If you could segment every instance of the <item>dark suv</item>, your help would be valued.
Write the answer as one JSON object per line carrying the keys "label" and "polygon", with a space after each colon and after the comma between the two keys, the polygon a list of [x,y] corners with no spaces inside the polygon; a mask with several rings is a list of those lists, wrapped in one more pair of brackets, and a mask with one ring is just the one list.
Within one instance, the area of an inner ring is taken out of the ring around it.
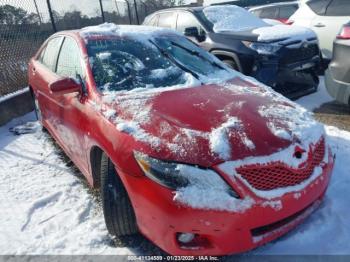
{"label": "dark suv", "polygon": [[[222,6],[199,7],[187,7],[175,8],[158,11],[145,18],[144,25],[155,26],[174,29],[184,34],[198,45],[212,53],[231,67],[247,75],[253,76],[258,80],[290,98],[296,98],[316,91],[319,83],[317,72],[320,60],[320,53],[316,35],[309,29],[296,28],[285,25],[272,26],[242,8],[231,5],[220,5]],[[286,32],[291,31],[290,35]]]}

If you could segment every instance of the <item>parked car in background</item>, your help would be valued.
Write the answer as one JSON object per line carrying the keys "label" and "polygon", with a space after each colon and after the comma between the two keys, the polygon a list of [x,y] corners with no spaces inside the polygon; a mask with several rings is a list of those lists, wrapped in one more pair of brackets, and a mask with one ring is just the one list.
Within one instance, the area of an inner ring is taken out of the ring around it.
{"label": "parked car in background", "polygon": [[289,20],[290,22],[300,26],[304,26],[314,30],[318,37],[320,46],[324,59],[329,62],[332,58],[333,42],[341,28],[343,24],[347,23],[350,19],[350,0],[310,0],[308,1],[302,1],[298,10],[293,14]]}
{"label": "parked car in background", "polygon": [[325,79],[326,87],[330,95],[340,102],[346,104],[350,105],[350,22],[343,26],[334,43],[333,52],[333,58],[325,75]]}
{"label": "parked car in background", "polygon": [[182,33],[197,44],[217,57],[232,68],[253,77],[290,98],[295,98],[316,91],[319,81],[317,73],[320,60],[320,53],[316,35],[309,29],[284,25],[278,25],[272,26],[241,7],[230,5],[220,5],[207,7],[176,8],[158,11],[145,18],[144,24],[148,25],[174,29]]}
{"label": "parked car in background", "polygon": [[324,126],[313,119],[312,114],[260,83],[229,68],[216,58],[176,32],[152,27],[103,25],[78,30],[59,32],[49,38],[29,63],[29,86],[34,98],[37,116],[40,121],[81,171],[93,187],[100,189],[103,210],[107,229],[112,235],[123,236],[140,232],[165,251],[173,255],[223,255],[246,251],[278,238],[299,224],[319,206],[328,186],[334,164],[334,157],[325,138]]}
{"label": "parked car in background", "polygon": [[298,1],[294,1],[292,2],[284,2],[265,5],[253,7],[249,9],[249,11],[258,17],[262,19],[274,19],[286,24],[292,24],[289,20],[290,17],[298,10],[299,6],[299,2]]}

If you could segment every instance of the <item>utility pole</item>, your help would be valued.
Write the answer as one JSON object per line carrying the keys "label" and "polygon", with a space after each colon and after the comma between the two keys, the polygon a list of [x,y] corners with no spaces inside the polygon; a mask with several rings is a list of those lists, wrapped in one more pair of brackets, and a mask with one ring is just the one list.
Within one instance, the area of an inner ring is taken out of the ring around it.
{"label": "utility pole", "polygon": [[140,24],[138,12],[136,1],[137,0],[134,0],[135,12],[137,23],[139,26]]}
{"label": "utility pole", "polygon": [[103,7],[102,0],[99,0],[101,12],[102,18],[103,23],[105,23],[105,19]]}
{"label": "utility pole", "polygon": [[52,10],[50,0],[47,0],[47,4],[49,13],[52,26],[54,32],[57,32],[57,30],[54,19]]}
{"label": "utility pole", "polygon": [[36,13],[37,12],[40,24],[41,26],[42,22],[41,15],[40,15],[36,0],[34,0],[34,4],[36,9]]}

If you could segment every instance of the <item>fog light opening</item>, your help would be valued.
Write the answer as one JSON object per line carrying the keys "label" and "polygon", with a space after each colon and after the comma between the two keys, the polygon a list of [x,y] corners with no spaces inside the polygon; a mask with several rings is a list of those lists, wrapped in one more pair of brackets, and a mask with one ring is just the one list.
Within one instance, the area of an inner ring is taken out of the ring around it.
{"label": "fog light opening", "polygon": [[179,233],[178,236],[178,241],[183,244],[186,244],[190,242],[195,238],[195,234],[191,233]]}
{"label": "fog light opening", "polygon": [[180,248],[185,249],[193,249],[210,248],[211,246],[209,241],[205,236],[197,234],[181,232],[182,233],[177,233],[177,234],[176,238],[180,246]]}

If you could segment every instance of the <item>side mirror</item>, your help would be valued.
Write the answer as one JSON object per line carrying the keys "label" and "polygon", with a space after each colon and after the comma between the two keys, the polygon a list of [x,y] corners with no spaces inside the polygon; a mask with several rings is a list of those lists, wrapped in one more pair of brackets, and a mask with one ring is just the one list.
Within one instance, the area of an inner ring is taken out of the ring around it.
{"label": "side mirror", "polygon": [[81,92],[82,88],[81,84],[80,84],[75,80],[71,78],[61,78],[49,84],[49,86],[50,92],[56,95],[62,95],[70,93]]}
{"label": "side mirror", "polygon": [[185,36],[188,37],[195,38],[198,42],[202,42],[205,41],[205,36],[204,34],[200,34],[200,33],[197,27],[187,27],[189,28],[185,28],[184,33]]}
{"label": "side mirror", "polygon": [[198,38],[199,36],[199,31],[197,27],[187,27],[189,28],[185,28],[184,33],[185,36],[189,37],[193,37]]}

